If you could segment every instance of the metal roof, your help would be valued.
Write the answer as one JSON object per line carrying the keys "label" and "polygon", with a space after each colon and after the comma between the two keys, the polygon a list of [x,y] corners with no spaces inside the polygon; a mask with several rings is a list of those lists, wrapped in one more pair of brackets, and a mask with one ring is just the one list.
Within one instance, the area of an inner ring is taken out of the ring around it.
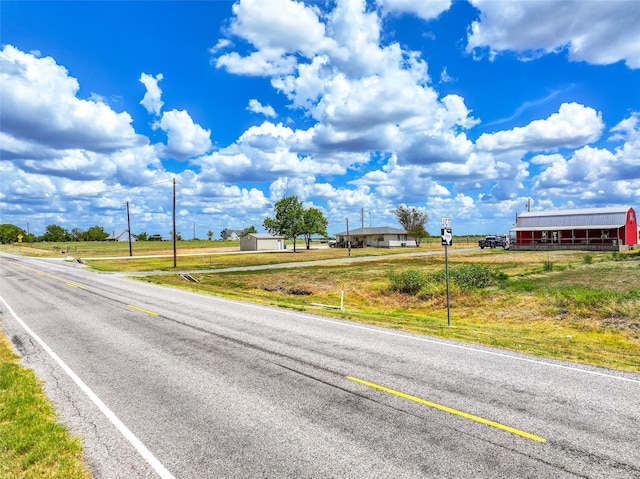
{"label": "metal roof", "polygon": [[250,236],[253,237],[257,239],[284,239],[284,237],[282,236],[276,236],[266,233],[250,233],[246,236]]}
{"label": "metal roof", "polygon": [[[406,235],[407,233],[405,230],[391,227],[366,227],[364,228],[357,228],[349,231],[350,236],[374,235],[395,234],[399,234]],[[346,236],[348,232],[344,231],[336,234],[336,236]]]}
{"label": "metal roof", "polygon": [[526,212],[518,216],[516,226],[513,230],[518,231],[528,230],[532,231],[547,230],[545,229],[567,230],[579,228],[592,229],[603,229],[623,227],[626,223],[626,216],[631,207],[614,207],[610,208],[597,208],[566,210],[559,210],[540,212]]}

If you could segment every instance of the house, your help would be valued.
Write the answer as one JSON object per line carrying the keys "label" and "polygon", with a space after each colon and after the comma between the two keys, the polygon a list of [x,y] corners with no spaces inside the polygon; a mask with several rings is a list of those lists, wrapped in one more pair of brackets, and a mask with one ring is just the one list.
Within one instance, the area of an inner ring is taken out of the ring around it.
{"label": "house", "polygon": [[[124,229],[125,230],[118,230],[111,232],[113,233],[106,238],[105,237],[105,241],[124,241],[129,242],[129,235],[128,230]],[[137,237],[135,234],[131,234],[131,242],[137,241]]]}
{"label": "house", "polygon": [[221,236],[223,240],[239,240],[244,232],[244,230],[238,230],[226,229],[222,231]]}
{"label": "house", "polygon": [[515,228],[511,229],[515,236],[515,242],[512,241],[511,248],[523,250],[558,249],[571,249],[601,251],[617,251],[630,248],[639,243],[637,217],[632,207],[625,207],[598,208],[533,212],[527,212],[517,216]]}
{"label": "house", "polygon": [[417,247],[416,243],[413,238],[409,238],[407,232],[401,229],[390,227],[364,227],[350,230],[347,235],[347,231],[336,234],[337,247],[347,247],[350,240],[352,247],[383,247],[387,248],[396,247]]}
{"label": "house", "polygon": [[274,236],[270,234],[250,233],[240,239],[240,251],[255,251],[278,250],[286,249],[285,240],[283,236]]}

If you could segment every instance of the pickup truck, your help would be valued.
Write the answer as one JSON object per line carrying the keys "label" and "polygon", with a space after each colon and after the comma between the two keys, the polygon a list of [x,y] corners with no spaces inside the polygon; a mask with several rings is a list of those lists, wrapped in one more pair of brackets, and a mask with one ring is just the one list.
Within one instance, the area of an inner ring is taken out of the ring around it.
{"label": "pickup truck", "polygon": [[484,238],[479,240],[479,245],[482,250],[486,247],[493,248],[500,247],[504,248],[508,248],[508,242],[506,236],[500,235],[489,235]]}

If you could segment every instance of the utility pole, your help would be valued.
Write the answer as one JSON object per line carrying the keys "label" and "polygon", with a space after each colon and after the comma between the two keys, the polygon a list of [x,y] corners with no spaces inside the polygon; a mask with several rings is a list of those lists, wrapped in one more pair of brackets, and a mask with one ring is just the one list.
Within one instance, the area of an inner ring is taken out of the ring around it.
{"label": "utility pole", "polygon": [[128,232],[128,236],[129,248],[130,256],[132,256],[132,250],[131,231],[130,220],[129,205],[129,201],[127,201],[126,204],[127,212]]}
{"label": "utility pole", "polygon": [[364,231],[364,208],[361,208],[361,227]]}
{"label": "utility pole", "polygon": [[173,182],[173,265],[175,269],[177,266],[177,262],[176,255],[177,257],[176,244],[176,234],[177,236],[176,229],[176,180],[174,177]]}
{"label": "utility pole", "polygon": [[346,219],[346,223],[347,237],[348,255],[349,256],[351,256],[351,243],[349,229],[349,221],[347,217]]}

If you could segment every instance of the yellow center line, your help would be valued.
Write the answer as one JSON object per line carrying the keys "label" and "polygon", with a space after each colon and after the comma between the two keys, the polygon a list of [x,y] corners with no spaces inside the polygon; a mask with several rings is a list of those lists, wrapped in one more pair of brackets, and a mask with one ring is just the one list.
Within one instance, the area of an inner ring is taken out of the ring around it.
{"label": "yellow center line", "polygon": [[[44,272],[27,266],[11,262],[12,264],[21,268],[27,270],[34,272],[38,275],[50,278],[63,283],[69,286],[80,289],[86,289],[86,287],[76,283],[71,282],[63,278],[50,274]],[[3,261],[10,262],[5,260]]]}
{"label": "yellow center line", "polygon": [[546,443],[546,439],[539,436],[504,425],[481,417],[476,416],[442,405],[435,403],[413,396],[373,383],[355,377],[347,376],[346,379],[368,386],[418,403],[456,415],[515,434],[539,442]]}
{"label": "yellow center line", "polygon": [[136,306],[134,305],[129,304],[128,306],[133,309],[143,312],[150,315],[157,316],[158,316],[158,313],[153,312]]}

